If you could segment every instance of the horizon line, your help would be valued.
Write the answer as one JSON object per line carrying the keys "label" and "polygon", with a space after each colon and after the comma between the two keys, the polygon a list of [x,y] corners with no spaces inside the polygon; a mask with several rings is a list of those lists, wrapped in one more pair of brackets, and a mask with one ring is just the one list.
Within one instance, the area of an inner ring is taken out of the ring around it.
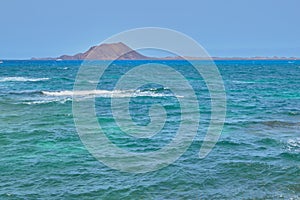
{"label": "horizon line", "polygon": [[27,59],[22,59],[17,58],[11,59],[0,59],[0,61],[58,61],[56,62],[63,61],[82,61],[86,60],[97,61],[148,61],[156,61],[179,61],[183,60],[192,61],[200,61],[211,60],[215,61],[221,60],[219,61],[226,60],[239,60],[243,61],[244,60],[255,61],[255,60],[259,61],[268,60],[272,61],[276,60],[281,61],[279,60],[286,61],[299,61],[300,57],[296,57],[292,56],[291,57],[279,56],[254,56],[250,57],[234,56],[228,56],[221,57],[223,56],[202,57],[195,57],[187,56],[181,57],[181,59],[175,56],[173,57],[149,57],[149,59],[66,59],[46,58],[34,58],[34,57]]}

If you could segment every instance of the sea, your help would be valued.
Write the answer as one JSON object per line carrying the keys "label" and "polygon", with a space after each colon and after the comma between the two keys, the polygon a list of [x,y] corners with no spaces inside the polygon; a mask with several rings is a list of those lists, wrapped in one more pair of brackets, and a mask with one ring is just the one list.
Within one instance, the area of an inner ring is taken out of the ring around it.
{"label": "sea", "polygon": [[[202,77],[185,61],[115,61],[105,71],[95,91],[81,93],[84,98],[95,98],[95,111],[98,120],[109,140],[120,148],[137,153],[156,151],[166,146],[176,135],[180,121],[180,107],[178,98],[187,98],[174,96],[168,87],[153,84],[141,86],[137,91],[126,91],[114,90],[114,86],[121,76],[136,66],[147,63],[167,65],[182,74],[195,91],[199,104],[200,120],[197,133],[187,150],[174,162],[157,170],[141,173],[128,172],[112,168],[99,160],[86,148],[76,129],[72,108],[74,82],[83,61],[56,61],[4,60],[0,66],[0,199],[211,199],[300,199],[300,61],[292,60],[233,60],[215,61],[224,83],[226,95],[226,119],[219,139],[209,154],[204,158],[199,158],[199,152],[211,119],[210,93]],[[157,103],[165,107],[168,121],[161,132],[149,139],[135,139],[123,132],[115,121],[109,108],[111,100],[120,98],[131,97],[129,106],[130,114],[135,122],[141,126],[151,122],[148,108]],[[103,66],[100,60],[99,67]]]}

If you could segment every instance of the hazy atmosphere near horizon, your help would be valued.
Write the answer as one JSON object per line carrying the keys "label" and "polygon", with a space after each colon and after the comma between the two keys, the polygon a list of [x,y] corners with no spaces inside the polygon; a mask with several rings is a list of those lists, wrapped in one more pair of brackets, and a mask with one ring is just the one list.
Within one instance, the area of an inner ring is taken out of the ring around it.
{"label": "hazy atmosphere near horizon", "polygon": [[0,5],[0,160],[0,199],[129,199],[182,200],[199,199],[279,199],[300,200],[300,0],[242,0],[141,1],[135,0],[121,1],[111,0],[107,1],[89,0],[85,1],[57,0],[1,0]]}

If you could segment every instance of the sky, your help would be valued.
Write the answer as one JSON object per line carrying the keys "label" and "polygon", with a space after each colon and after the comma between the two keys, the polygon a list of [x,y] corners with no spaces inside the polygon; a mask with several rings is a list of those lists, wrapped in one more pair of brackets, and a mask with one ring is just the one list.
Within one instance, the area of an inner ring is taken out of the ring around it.
{"label": "sky", "polygon": [[42,0],[0,0],[0,59],[28,59],[32,57],[55,57],[65,54],[72,55],[86,50],[113,35],[132,28],[149,27],[159,27],[173,29],[183,33],[193,38],[206,49],[211,56],[229,57],[234,56],[244,57],[257,56],[293,56],[300,57],[300,0],[187,0],[183,1],[159,0],[144,1],[138,0],[117,1],[113,0]]}

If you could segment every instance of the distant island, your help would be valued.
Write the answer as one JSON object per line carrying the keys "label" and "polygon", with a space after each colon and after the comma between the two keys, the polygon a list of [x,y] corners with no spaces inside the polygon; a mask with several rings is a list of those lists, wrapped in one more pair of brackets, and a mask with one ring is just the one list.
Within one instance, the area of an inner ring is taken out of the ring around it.
{"label": "distant island", "polygon": [[258,57],[260,56],[254,57],[213,57],[209,58],[205,57],[194,57],[186,56],[182,57],[178,56],[170,57],[172,56],[166,57],[150,57],[143,55],[132,49],[122,42],[117,43],[103,44],[96,46],[91,47],[90,49],[83,53],[79,53],[74,55],[64,55],[54,58],[50,57],[44,58],[31,58],[31,60],[59,60],[57,61],[64,60],[83,60],[87,59],[92,60],[146,60],[185,60],[183,59],[192,60],[207,60],[211,59],[216,60],[300,60],[300,58],[294,57],[276,57],[278,56],[270,57]]}

